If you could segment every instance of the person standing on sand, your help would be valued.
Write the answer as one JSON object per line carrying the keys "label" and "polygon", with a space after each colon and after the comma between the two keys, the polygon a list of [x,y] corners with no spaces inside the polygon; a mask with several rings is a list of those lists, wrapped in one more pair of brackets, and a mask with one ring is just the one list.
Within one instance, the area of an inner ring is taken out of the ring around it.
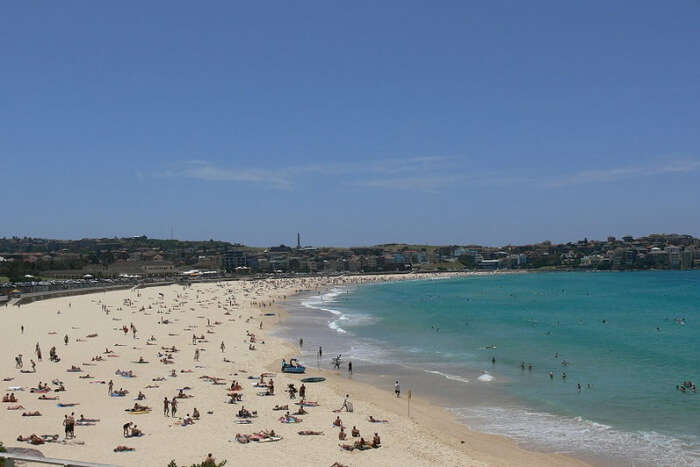
{"label": "person standing on sand", "polygon": [[222,354],[225,350],[225,345],[223,341],[222,341],[220,346]]}
{"label": "person standing on sand", "polygon": [[349,399],[349,394],[346,394],[345,397],[341,410],[344,409],[348,412],[352,411]]}
{"label": "person standing on sand", "polygon": [[110,380],[108,384],[108,395],[111,396],[113,392],[113,387],[114,385],[112,380]]}
{"label": "person standing on sand", "polygon": [[318,356],[320,360],[322,357],[322,346],[319,346]]}
{"label": "person standing on sand", "polygon": [[177,408],[177,399],[174,397],[173,397],[170,404],[171,408],[171,414],[173,418],[176,416]]}
{"label": "person standing on sand", "polygon": [[168,399],[166,398],[168,397],[164,397],[163,405],[164,415],[165,417],[169,416],[169,408],[170,404]]}
{"label": "person standing on sand", "polygon": [[352,375],[353,371],[352,363],[350,360],[348,363],[348,371],[349,375]]}
{"label": "person standing on sand", "polygon": [[398,399],[400,396],[400,385],[398,380],[395,381],[394,390],[395,394]]}
{"label": "person standing on sand", "polygon": [[65,345],[68,345],[69,338],[67,334],[64,337],[64,341]]}
{"label": "person standing on sand", "polygon": [[21,325],[21,334],[25,333],[24,332],[24,327],[25,326]]}
{"label": "person standing on sand", "polygon": [[199,361],[199,358],[200,352],[198,348],[195,351],[194,355],[194,359],[195,361]]}

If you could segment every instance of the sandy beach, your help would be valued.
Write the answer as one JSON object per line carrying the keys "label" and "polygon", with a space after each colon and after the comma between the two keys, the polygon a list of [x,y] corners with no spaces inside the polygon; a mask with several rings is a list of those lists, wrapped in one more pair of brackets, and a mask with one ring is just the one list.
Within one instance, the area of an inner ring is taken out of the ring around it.
{"label": "sandy beach", "polygon": [[[453,466],[510,465],[539,466],[586,465],[577,458],[527,451],[508,439],[475,432],[456,422],[449,413],[419,397],[412,398],[410,419],[406,413],[406,399],[395,399],[390,388],[380,389],[345,378],[337,372],[308,368],[305,376],[280,373],[281,360],[296,357],[298,346],[267,334],[287,313],[277,304],[299,292],[377,280],[401,280],[407,276],[371,276],[345,278],[284,279],[175,285],[60,298],[14,307],[0,307],[0,335],[2,395],[13,393],[17,401],[1,403],[0,440],[8,447],[36,448],[46,456],[124,465],[166,466],[173,458],[180,466],[202,461],[211,452],[216,459],[244,465],[357,466],[371,465],[402,466],[444,465]],[[300,396],[292,400],[286,390],[291,383],[298,391],[303,377],[324,376],[327,381],[306,384],[305,400],[318,403],[298,415]],[[377,432],[381,439],[381,447],[347,450],[338,445],[352,445],[361,439],[351,435],[354,426],[369,445]],[[65,439],[64,416],[97,420],[75,426],[75,436]],[[58,434],[57,440],[35,445],[16,438]],[[164,397],[171,401],[179,394],[176,417],[164,415]],[[274,381],[274,395],[266,396],[267,387],[255,387],[264,372],[264,382]],[[333,412],[343,405],[344,395],[349,393],[354,412]],[[124,437],[124,424],[133,423],[142,436]],[[348,439],[339,441],[339,428],[332,424],[337,416],[341,419]],[[286,404],[292,420],[300,419],[298,423],[281,423],[287,411],[272,409]],[[237,417],[242,408],[257,414],[249,418]],[[239,437],[273,430],[274,436]],[[124,396],[109,394],[109,380],[113,382],[113,392],[128,391]],[[50,361],[50,348],[55,347],[59,361]],[[136,403],[151,409],[128,412]],[[49,386],[49,391],[31,392],[42,384]],[[370,415],[389,423],[370,423]],[[114,452],[118,445],[134,450]],[[241,400],[230,404],[232,392]],[[320,433],[300,436],[300,431]],[[22,416],[38,411],[41,416]],[[43,355],[39,361],[36,345]],[[193,418],[195,408],[201,416]],[[21,369],[16,359],[21,354]]]}

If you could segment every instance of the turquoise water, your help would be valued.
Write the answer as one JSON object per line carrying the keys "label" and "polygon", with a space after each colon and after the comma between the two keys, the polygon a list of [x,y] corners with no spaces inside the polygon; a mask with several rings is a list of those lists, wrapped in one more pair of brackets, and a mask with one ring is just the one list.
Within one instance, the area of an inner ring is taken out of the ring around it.
{"label": "turquoise water", "polygon": [[328,331],[354,344],[347,350],[354,361],[406,365],[462,385],[464,393],[483,394],[484,387],[513,399],[514,404],[496,404],[488,396],[452,409],[470,425],[554,450],[623,458],[630,464],[663,465],[700,465],[700,394],[682,394],[675,386],[686,380],[700,383],[700,271],[627,273],[550,273],[503,275],[443,280],[401,282],[358,287],[350,291],[338,290],[305,302],[306,306],[327,311]]}

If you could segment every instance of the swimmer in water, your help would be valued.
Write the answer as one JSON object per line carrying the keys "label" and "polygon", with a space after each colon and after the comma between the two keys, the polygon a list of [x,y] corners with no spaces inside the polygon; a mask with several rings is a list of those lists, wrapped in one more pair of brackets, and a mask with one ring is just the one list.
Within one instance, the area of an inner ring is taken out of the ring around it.
{"label": "swimmer in water", "polygon": [[554,379],[553,378],[553,372],[550,371],[549,374],[550,380]]}

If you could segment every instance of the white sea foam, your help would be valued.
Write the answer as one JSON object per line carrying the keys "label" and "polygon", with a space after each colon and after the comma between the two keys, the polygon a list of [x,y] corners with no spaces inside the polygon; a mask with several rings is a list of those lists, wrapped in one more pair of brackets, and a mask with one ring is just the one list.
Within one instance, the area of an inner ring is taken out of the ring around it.
{"label": "white sea foam", "polygon": [[464,383],[469,383],[469,380],[467,378],[455,375],[453,375],[445,373],[435,370],[424,370],[424,372],[441,376],[447,379]]}
{"label": "white sea foam", "polygon": [[482,382],[490,382],[494,380],[494,377],[491,375],[487,373],[483,373],[485,374],[480,375],[477,379]]}
{"label": "white sea foam", "polygon": [[345,330],[337,324],[338,322],[338,320],[336,320],[334,321],[329,322],[328,327],[332,329],[341,334],[345,334],[348,332]]}
{"label": "white sea foam", "polygon": [[700,439],[695,435],[691,435],[686,439],[680,439],[651,431],[625,432],[603,424],[593,422],[580,417],[567,417],[517,408],[486,407],[451,409],[461,418],[471,426],[481,431],[508,436],[519,441],[533,444],[540,448],[569,453],[594,454],[614,458],[622,465],[649,466],[700,466]]}

